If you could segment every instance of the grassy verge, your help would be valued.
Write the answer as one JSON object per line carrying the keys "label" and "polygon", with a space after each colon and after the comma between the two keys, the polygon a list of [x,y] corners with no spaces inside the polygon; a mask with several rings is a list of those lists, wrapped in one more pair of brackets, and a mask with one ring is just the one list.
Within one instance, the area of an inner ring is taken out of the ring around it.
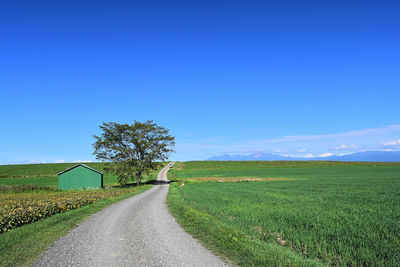
{"label": "grassy verge", "polygon": [[116,202],[127,198],[142,192],[151,188],[151,185],[138,187],[136,191],[128,194],[121,195],[117,197],[104,199],[100,200],[94,204],[86,206],[82,208],[55,215],[44,220],[20,227],[0,235],[0,259],[1,266],[26,266],[31,264],[36,258],[40,254],[54,242],[62,236],[66,234],[79,223],[83,221],[91,215]]}

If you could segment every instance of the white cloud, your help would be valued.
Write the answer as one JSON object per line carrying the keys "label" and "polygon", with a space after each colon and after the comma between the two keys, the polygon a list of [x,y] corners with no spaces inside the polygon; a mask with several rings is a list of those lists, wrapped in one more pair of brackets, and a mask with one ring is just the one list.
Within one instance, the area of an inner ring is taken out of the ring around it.
{"label": "white cloud", "polygon": [[341,144],[341,145],[334,148],[337,150],[349,149],[353,149],[357,148],[357,146],[353,144],[349,145]]}
{"label": "white cloud", "polygon": [[327,157],[332,156],[332,153],[326,152],[328,153],[324,153],[318,156],[319,157]]}
{"label": "white cloud", "polygon": [[302,153],[306,152],[308,150],[304,148],[302,149],[297,150],[297,152]]}
{"label": "white cloud", "polygon": [[315,156],[311,153],[308,153],[308,154],[303,157],[306,158],[311,158]]}
{"label": "white cloud", "polygon": [[383,142],[383,146],[396,146],[400,145],[400,139],[396,139],[398,140],[386,141],[388,142]]}
{"label": "white cloud", "polygon": [[55,164],[56,163],[65,163],[67,161],[63,160],[56,160]]}
{"label": "white cloud", "polygon": [[288,152],[286,150],[282,149],[274,149],[273,152],[275,153],[279,153]]}
{"label": "white cloud", "polygon": [[315,135],[310,135],[288,136],[284,136],[279,138],[255,141],[253,142],[266,143],[272,143],[289,142],[312,141],[339,140],[343,140],[362,137],[379,136],[386,135],[390,133],[394,132],[398,134],[400,131],[400,124],[398,125],[392,125],[379,128],[370,128],[361,130],[351,131],[333,134]]}
{"label": "white cloud", "polygon": [[87,162],[91,162],[91,160],[76,160],[72,162],[76,163]]}
{"label": "white cloud", "polygon": [[398,137],[400,134],[400,124],[396,125],[391,125],[378,128],[371,128],[360,130],[332,134],[316,135],[284,136],[279,138],[253,141],[245,142],[237,145],[249,147],[256,147],[262,151],[271,151],[279,145],[279,149],[284,149],[290,153],[302,151],[306,147],[308,147],[306,151],[315,154],[321,154],[327,152],[335,154],[333,150],[345,150],[349,152],[358,152],[371,150],[381,150],[388,147],[382,147],[382,143],[393,138],[396,142],[387,142],[388,145],[392,145],[398,141]]}
{"label": "white cloud", "polygon": [[30,159],[29,163],[34,164],[47,163],[46,161],[31,160]]}

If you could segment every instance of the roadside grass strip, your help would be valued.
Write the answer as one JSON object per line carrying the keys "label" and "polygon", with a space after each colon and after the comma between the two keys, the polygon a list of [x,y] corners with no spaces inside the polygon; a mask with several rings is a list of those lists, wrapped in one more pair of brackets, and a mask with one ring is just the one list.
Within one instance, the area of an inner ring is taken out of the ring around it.
{"label": "roadside grass strip", "polygon": [[[102,195],[93,194],[92,199],[97,199],[95,203],[86,205],[81,208],[71,210],[49,217],[44,220],[37,221],[11,230],[0,234],[0,266],[28,266],[35,261],[36,257],[49,247],[53,243],[91,215],[114,203],[133,196],[151,188],[153,185],[146,185],[131,189],[109,190],[109,193]],[[61,200],[60,205],[62,205],[66,199],[55,197],[56,201]],[[68,194],[72,200],[78,197],[74,193]],[[38,197],[44,195],[38,193]],[[87,192],[80,192],[86,194],[91,193]]]}
{"label": "roadside grass strip", "polygon": [[[244,266],[315,266],[319,265],[336,266],[399,266],[400,258],[400,164],[318,163],[285,163],[288,168],[276,167],[270,163],[246,162],[233,163],[219,162],[186,162],[177,166],[171,173],[171,178],[179,182],[171,184],[167,202],[170,210],[184,229],[203,242],[206,247],[237,265]],[[250,178],[275,177],[286,177],[294,180],[259,181],[255,182],[215,182],[224,177],[246,177]],[[201,177],[207,177],[202,182]]]}

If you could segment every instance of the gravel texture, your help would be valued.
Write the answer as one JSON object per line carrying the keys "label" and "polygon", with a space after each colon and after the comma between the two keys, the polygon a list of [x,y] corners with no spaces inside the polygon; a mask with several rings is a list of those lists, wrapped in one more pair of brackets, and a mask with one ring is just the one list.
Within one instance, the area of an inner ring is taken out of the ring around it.
{"label": "gravel texture", "polygon": [[166,198],[169,187],[167,176],[170,164],[159,172],[157,179],[158,183],[148,190],[140,194],[114,204],[92,216],[59,240],[49,249],[39,256],[39,260],[33,266],[229,266],[208,251],[197,241],[184,231],[170,214],[166,204]]}

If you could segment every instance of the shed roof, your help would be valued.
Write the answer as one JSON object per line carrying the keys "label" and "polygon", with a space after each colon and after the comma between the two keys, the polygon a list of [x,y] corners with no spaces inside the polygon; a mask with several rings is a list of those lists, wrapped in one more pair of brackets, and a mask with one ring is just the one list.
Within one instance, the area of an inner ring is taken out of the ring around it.
{"label": "shed roof", "polygon": [[93,171],[103,175],[103,173],[92,168],[86,165],[82,164],[78,164],[70,168],[65,170],[58,173],[56,174],[58,175],[62,174],[71,170],[79,166],[81,166]]}

